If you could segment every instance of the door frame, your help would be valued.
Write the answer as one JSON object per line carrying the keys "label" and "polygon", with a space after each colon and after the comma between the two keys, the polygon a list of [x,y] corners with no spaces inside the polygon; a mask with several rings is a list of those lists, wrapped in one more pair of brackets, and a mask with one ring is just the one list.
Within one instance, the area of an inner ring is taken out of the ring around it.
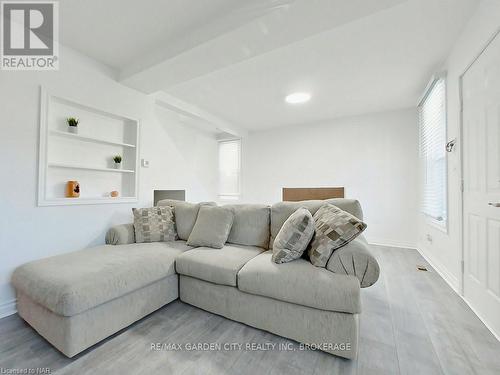
{"label": "door frame", "polygon": [[465,248],[464,221],[465,217],[464,206],[464,165],[465,161],[464,154],[464,121],[463,112],[464,108],[463,91],[463,80],[465,75],[475,63],[483,54],[492,43],[500,34],[500,28],[498,28],[489,39],[488,39],[479,52],[466,67],[462,74],[459,77],[459,91],[460,109],[459,120],[460,124],[459,133],[459,140],[460,176],[461,185],[459,190],[461,207],[460,208],[461,217],[459,229],[460,257],[461,264],[459,282],[460,294],[462,298],[494,336],[500,341],[500,338],[485,322],[482,318],[480,313],[466,300],[464,293],[464,284],[465,274],[464,270],[465,262]]}

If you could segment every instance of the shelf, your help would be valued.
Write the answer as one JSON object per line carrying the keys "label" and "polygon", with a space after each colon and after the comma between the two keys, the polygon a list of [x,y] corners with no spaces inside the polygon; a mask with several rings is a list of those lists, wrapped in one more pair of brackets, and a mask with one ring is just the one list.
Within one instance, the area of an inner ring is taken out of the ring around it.
{"label": "shelf", "polygon": [[135,173],[135,171],[133,170],[120,169],[95,167],[79,165],[60,163],[49,163],[48,166],[54,168],[61,168],[76,169],[89,170],[105,172],[126,173]]}
{"label": "shelf", "polygon": [[[88,205],[115,204],[137,204],[139,193],[139,177],[140,121],[127,115],[109,112],[108,108],[100,108],[80,102],[80,98],[73,97],[74,92],[50,92],[42,87],[40,93],[40,114],[38,186],[38,194],[37,205],[42,206]],[[83,188],[79,198],[65,198],[67,180],[77,179]],[[67,122],[68,117],[79,118],[84,125],[78,127],[80,134],[69,133]],[[122,169],[116,169],[112,159],[112,155],[121,155],[125,158],[121,165]],[[110,191],[118,191],[121,196],[114,198],[110,196]]]}
{"label": "shelf", "polygon": [[52,135],[64,137],[81,140],[82,141],[99,143],[126,147],[133,148],[137,147],[135,145],[131,144],[110,141],[93,137],[76,134],[71,133],[57,130],[50,130],[50,134]]}
{"label": "shelf", "polygon": [[44,206],[48,206],[71,205],[80,205],[103,204],[134,203],[138,201],[136,197],[119,197],[115,198],[107,197],[86,197],[81,198],[49,198],[39,205]]}

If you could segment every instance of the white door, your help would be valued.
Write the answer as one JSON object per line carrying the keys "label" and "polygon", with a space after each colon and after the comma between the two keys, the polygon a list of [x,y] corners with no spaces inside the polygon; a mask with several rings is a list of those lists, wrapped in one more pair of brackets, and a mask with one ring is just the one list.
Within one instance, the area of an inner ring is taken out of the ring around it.
{"label": "white door", "polygon": [[500,337],[500,35],[497,36],[463,76],[462,84],[463,102],[463,131],[464,211],[464,296],[482,319]]}

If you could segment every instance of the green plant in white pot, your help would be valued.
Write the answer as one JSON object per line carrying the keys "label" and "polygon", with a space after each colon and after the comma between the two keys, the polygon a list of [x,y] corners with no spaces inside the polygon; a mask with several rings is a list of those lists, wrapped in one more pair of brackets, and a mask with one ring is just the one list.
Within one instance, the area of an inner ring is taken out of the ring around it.
{"label": "green plant in white pot", "polygon": [[115,169],[121,169],[122,156],[120,155],[115,155],[113,158]]}
{"label": "green plant in white pot", "polygon": [[68,131],[69,132],[75,134],[79,133],[78,132],[78,125],[79,121],[78,119],[73,117],[69,117],[68,119],[67,117]]}

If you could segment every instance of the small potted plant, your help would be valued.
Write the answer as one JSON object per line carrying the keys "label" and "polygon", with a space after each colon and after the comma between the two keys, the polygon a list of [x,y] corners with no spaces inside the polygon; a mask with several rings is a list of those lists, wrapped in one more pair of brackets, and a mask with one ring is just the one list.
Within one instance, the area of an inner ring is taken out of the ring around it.
{"label": "small potted plant", "polygon": [[121,169],[122,156],[118,155],[115,155],[113,158],[115,168],[117,169]]}
{"label": "small potted plant", "polygon": [[79,121],[78,119],[73,117],[69,117],[68,119],[67,117],[68,130],[70,133],[77,134],[78,132],[78,125]]}

